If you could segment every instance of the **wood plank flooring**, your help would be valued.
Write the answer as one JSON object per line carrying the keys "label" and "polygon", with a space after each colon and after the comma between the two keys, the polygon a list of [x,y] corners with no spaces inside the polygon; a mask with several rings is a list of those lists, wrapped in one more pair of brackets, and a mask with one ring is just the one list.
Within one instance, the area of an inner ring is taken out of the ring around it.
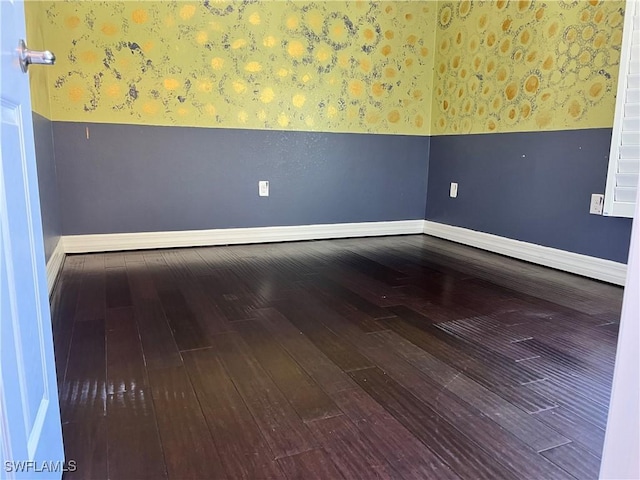
{"label": "wood plank flooring", "polygon": [[623,289],[422,235],[68,256],[52,298],[54,335],[66,457],[77,462],[77,470],[64,478],[119,479],[570,479],[597,479],[604,437]]}

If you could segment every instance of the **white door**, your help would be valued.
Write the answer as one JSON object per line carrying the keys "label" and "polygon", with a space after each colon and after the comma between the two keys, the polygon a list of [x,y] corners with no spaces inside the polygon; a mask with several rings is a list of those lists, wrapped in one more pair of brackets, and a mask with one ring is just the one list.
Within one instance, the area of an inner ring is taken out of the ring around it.
{"label": "white door", "polygon": [[18,49],[19,40],[26,38],[23,1],[0,0],[0,276],[0,461],[0,479],[23,478],[61,478],[64,459],[46,275],[35,158],[28,76],[20,69]]}

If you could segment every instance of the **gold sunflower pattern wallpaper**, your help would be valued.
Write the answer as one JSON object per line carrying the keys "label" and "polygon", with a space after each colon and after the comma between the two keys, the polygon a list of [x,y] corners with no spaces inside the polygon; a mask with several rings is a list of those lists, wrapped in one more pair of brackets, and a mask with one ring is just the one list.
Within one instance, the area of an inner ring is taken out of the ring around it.
{"label": "gold sunflower pattern wallpaper", "polygon": [[179,1],[128,1],[40,2],[29,11],[43,22],[48,47],[58,55],[58,64],[49,72],[51,111],[54,120],[213,127],[325,131],[428,134],[430,110],[436,2],[296,1],[206,1],[195,2]]}
{"label": "gold sunflower pattern wallpaper", "polygon": [[434,96],[431,134],[553,130],[604,127],[612,127],[622,34],[624,2],[612,0],[553,0],[547,1],[517,0],[476,1],[465,0],[457,2],[438,1]]}
{"label": "gold sunflower pattern wallpaper", "polygon": [[194,1],[91,1],[27,2],[28,21],[58,56],[58,64],[45,73],[33,73],[32,85],[43,85],[42,76],[46,74],[50,90],[34,89],[34,108],[45,104],[52,120],[160,125],[421,135],[550,130],[608,127],[612,125],[623,22],[624,0],[577,0],[345,1],[214,0]]}

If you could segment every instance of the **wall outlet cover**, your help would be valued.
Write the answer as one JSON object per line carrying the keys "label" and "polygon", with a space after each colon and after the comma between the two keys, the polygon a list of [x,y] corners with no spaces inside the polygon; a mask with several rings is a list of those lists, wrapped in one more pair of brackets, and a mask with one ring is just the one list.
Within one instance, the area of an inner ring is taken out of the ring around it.
{"label": "wall outlet cover", "polygon": [[269,195],[269,181],[259,181],[259,196],[264,197],[268,197]]}
{"label": "wall outlet cover", "polygon": [[452,198],[456,198],[458,193],[458,183],[456,183],[452,182],[450,185],[450,197]]}
{"label": "wall outlet cover", "polygon": [[592,194],[591,197],[590,208],[589,213],[591,214],[602,215],[604,206],[604,194]]}

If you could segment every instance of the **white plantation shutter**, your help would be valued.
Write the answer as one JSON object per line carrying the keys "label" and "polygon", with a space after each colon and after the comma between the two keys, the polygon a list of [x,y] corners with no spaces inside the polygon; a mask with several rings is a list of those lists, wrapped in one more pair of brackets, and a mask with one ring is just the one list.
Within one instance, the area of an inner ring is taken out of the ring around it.
{"label": "white plantation shutter", "polygon": [[633,217],[638,188],[640,167],[640,0],[627,0],[626,5],[617,95],[608,173],[605,194],[604,215],[624,217]]}

